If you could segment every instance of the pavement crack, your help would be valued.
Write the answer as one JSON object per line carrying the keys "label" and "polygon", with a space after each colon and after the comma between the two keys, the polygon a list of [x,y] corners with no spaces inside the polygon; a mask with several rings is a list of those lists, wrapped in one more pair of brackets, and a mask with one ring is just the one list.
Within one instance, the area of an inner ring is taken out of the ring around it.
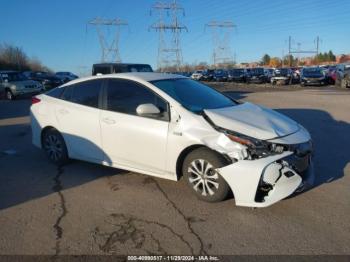
{"label": "pavement crack", "polygon": [[55,224],[53,226],[56,236],[55,252],[55,256],[59,255],[61,251],[60,246],[64,231],[61,225],[62,219],[66,216],[68,212],[66,207],[66,203],[64,195],[62,192],[63,187],[62,184],[61,180],[61,176],[63,173],[63,169],[60,165],[57,169],[57,172],[54,178],[53,177],[54,185],[51,189],[58,194],[60,202],[59,203],[60,211],[61,211],[59,215],[56,220]]}
{"label": "pavement crack", "polygon": [[[110,215],[110,219],[104,221],[115,229],[115,230],[108,232],[103,231],[99,228],[95,228],[93,236],[95,243],[100,236],[104,239],[102,244],[98,245],[101,251],[108,253],[117,253],[118,248],[121,248],[120,244],[125,245],[128,243],[135,249],[140,249],[149,254],[167,255],[168,253],[162,245],[160,240],[155,237],[154,232],[147,233],[144,229],[148,227],[146,226],[153,225],[168,231],[172,235],[187,246],[192,254],[194,253],[193,249],[188,241],[185,240],[183,236],[177,233],[169,226],[155,221],[151,221],[119,213],[114,213]],[[155,248],[151,250],[146,246],[153,242]]]}
{"label": "pavement crack", "polygon": [[202,254],[207,255],[207,253],[204,249],[204,245],[203,241],[199,235],[199,234],[195,232],[192,226],[192,222],[194,221],[192,217],[186,217],[186,216],[179,208],[175,203],[174,201],[170,199],[166,192],[163,190],[159,184],[155,179],[151,178],[151,179],[154,183],[158,189],[163,195],[165,198],[171,205],[179,214],[186,222],[187,226],[189,230],[197,239],[200,244],[200,247],[199,254]]}

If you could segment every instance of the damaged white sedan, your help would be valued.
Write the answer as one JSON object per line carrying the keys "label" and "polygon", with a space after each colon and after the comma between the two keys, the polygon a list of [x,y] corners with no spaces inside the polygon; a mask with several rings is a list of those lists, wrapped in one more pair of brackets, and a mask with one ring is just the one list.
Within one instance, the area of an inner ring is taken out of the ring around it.
{"label": "damaged white sedan", "polygon": [[240,103],[203,84],[181,76],[155,73],[126,73],[99,76],[76,80],[41,95],[34,97],[31,112],[33,143],[45,151],[50,160],[61,166],[71,158],[92,162],[176,181],[183,177],[199,199],[211,202],[223,201],[232,192],[237,206],[266,207],[312,184],[314,179],[312,161],[312,142],[309,133],[298,123],[272,110],[249,103]]}

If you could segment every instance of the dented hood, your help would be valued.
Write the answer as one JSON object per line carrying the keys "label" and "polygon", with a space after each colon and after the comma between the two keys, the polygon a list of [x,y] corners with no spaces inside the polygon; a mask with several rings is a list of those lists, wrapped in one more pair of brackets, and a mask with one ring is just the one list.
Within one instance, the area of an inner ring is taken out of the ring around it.
{"label": "dented hood", "polygon": [[299,126],[296,122],[285,116],[273,110],[247,102],[236,106],[217,109],[204,110],[207,115],[215,125],[229,130],[255,138],[263,140],[266,140],[288,135],[296,132],[299,130]]}

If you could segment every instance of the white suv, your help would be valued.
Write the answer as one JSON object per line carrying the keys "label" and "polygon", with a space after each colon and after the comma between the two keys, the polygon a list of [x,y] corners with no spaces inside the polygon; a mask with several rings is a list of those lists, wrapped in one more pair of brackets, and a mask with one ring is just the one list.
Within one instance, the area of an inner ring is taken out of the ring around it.
{"label": "white suv", "polygon": [[312,183],[312,147],[310,135],[303,127],[292,120],[272,110],[249,103],[240,103],[205,85],[182,76],[154,73],[125,73],[92,77],[73,81],[44,94],[34,97],[31,109],[31,121],[34,145],[44,149],[50,159],[61,166],[70,158],[83,160],[163,178],[177,180],[183,176],[197,197],[206,201],[214,202],[224,200],[232,190],[237,205],[257,207],[268,206],[290,195],[298,189],[304,187],[306,182]]}

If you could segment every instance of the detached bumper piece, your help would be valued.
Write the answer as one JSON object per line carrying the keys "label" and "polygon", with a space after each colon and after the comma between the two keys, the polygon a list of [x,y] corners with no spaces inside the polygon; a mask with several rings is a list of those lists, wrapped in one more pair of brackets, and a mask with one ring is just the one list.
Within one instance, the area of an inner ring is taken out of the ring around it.
{"label": "detached bumper piece", "polygon": [[306,184],[302,181],[306,181],[303,173],[308,173],[308,177],[313,177],[312,163],[310,161],[309,163],[304,171],[300,173],[294,169],[296,167],[289,163],[294,156],[294,152],[285,152],[281,154],[255,160],[242,160],[217,170],[230,186],[235,197],[236,205],[240,206],[261,207],[267,207],[291,195],[297,190],[302,189]]}

